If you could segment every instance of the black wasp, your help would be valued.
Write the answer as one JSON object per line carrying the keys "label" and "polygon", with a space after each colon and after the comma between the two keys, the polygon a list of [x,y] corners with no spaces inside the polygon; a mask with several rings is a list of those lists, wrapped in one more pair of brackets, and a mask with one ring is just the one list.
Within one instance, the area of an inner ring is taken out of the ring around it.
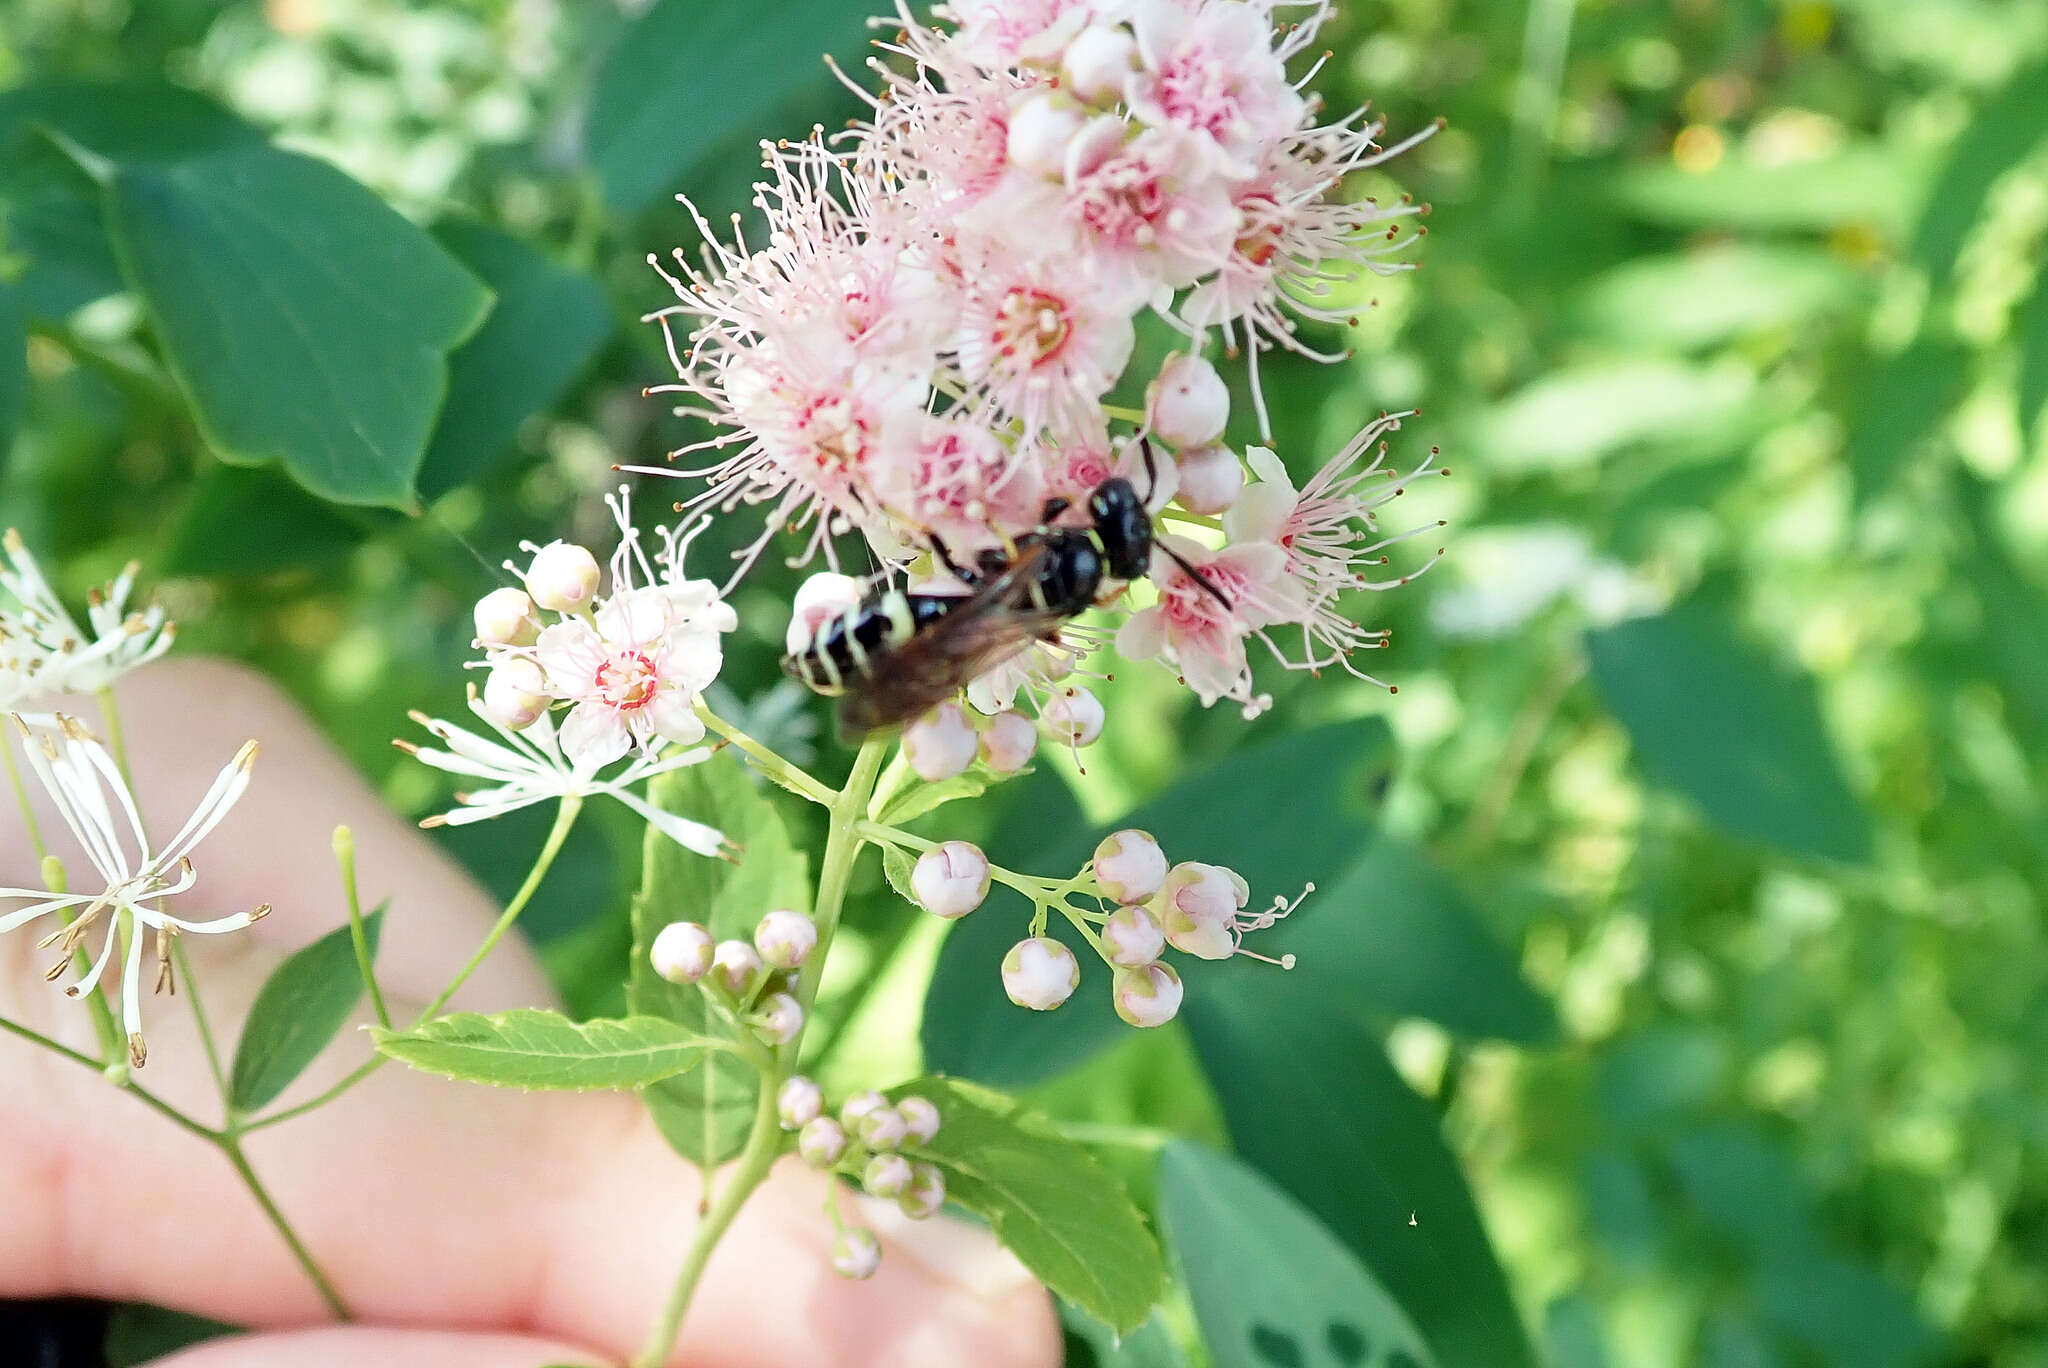
{"label": "black wasp", "polygon": [[[969,588],[966,594],[911,593],[891,586],[878,587],[854,607],[820,625],[804,648],[783,657],[783,670],[820,694],[840,697],[840,725],[853,735],[911,721],[954,695],[970,681],[1035,642],[1056,640],[1060,627],[1093,606],[1105,580],[1132,580],[1147,574],[1155,541],[1152,517],[1130,481],[1118,475],[1103,482],[1087,497],[1088,526],[1057,525],[1070,505],[1063,497],[1046,502],[1039,527],[1017,539],[1013,550],[986,549],[968,566],[960,566],[935,537],[932,550],[941,564]],[[1206,590],[1228,605],[1224,596],[1192,567],[1174,557]],[[1145,448],[1146,468],[1153,470],[1151,451]]]}

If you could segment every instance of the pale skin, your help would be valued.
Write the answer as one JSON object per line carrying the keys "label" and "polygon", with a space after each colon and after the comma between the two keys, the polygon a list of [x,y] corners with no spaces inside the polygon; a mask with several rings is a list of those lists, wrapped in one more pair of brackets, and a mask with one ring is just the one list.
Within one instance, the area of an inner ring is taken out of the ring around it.
{"label": "pale skin", "polygon": [[[220,1154],[76,1064],[9,1035],[0,1039],[0,1298],[76,1295],[156,1302],[258,1329],[259,1333],[174,1355],[175,1368],[534,1368],[621,1363],[638,1348],[667,1292],[695,1223],[701,1178],[669,1151],[632,1097],[506,1093],[385,1068],[328,1108],[248,1137],[249,1157],[360,1321],[337,1327]],[[273,914],[237,936],[184,938],[217,1033],[228,1039],[278,958],[344,921],[329,843],[337,823],[354,829],[365,904],[391,900],[378,967],[394,1017],[410,1019],[468,956],[497,912],[486,893],[385,806],[288,701],[255,674],[219,663],[185,660],[155,664],[117,688],[141,806],[154,835],[174,830],[217,769],[250,737],[263,746],[249,794],[194,858],[201,881],[180,906],[212,915],[272,902]],[[786,1159],[717,1250],[671,1363],[696,1368],[1049,1368],[1061,1361],[1058,1329],[1045,1294],[982,1234],[944,1219],[913,1224],[871,1204],[861,1214],[884,1238],[882,1270],[868,1283],[844,1282],[829,1269],[824,1180]],[[145,1000],[149,1060],[137,1080],[210,1125],[220,1112],[184,997]],[[17,933],[0,939],[0,1014],[86,1053],[96,1049],[88,1013],[42,979],[49,953]],[[455,999],[454,1008],[489,1011],[553,1001],[533,956],[508,939]],[[0,885],[33,885],[37,864],[14,803],[0,801]],[[367,1056],[367,1040],[349,1029],[282,1100],[309,1099]],[[44,807],[43,834],[83,879],[86,867],[60,822]],[[97,728],[90,699],[66,705]]]}

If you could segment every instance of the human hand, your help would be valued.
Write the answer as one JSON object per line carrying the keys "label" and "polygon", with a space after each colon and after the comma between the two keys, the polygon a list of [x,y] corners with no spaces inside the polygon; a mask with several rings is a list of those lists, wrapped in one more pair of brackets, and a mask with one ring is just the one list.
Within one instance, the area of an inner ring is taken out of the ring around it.
{"label": "human hand", "polygon": [[[222,1157],[87,1070],[19,1040],[0,1040],[0,1297],[79,1295],[159,1303],[252,1327],[257,1333],[200,1347],[165,1361],[182,1368],[377,1364],[381,1368],[519,1368],[623,1361],[654,1319],[692,1231],[700,1176],[667,1148],[636,1099],[463,1088],[388,1067],[329,1107],[247,1138],[249,1158],[363,1323],[328,1327],[319,1299]],[[336,824],[353,827],[366,904],[391,899],[378,968],[395,1016],[419,1009],[466,959],[496,914],[487,894],[390,812],[271,685],[233,666],[186,660],[149,667],[122,686],[120,701],[145,819],[175,822],[244,739],[263,745],[250,792],[196,855],[201,881],[185,903],[225,912],[272,902],[274,913],[237,937],[190,937],[187,946],[215,1029],[228,1042],[278,958],[341,923],[345,915],[328,848]],[[984,1233],[944,1220],[912,1224],[886,1203],[865,1203],[861,1220],[881,1234],[887,1254],[871,1282],[848,1284],[829,1269],[824,1179],[793,1161],[781,1165],[719,1248],[671,1363],[716,1368],[959,1368],[1039,1368],[1059,1362],[1059,1334],[1044,1293]],[[0,938],[0,1014],[82,1050],[94,1040],[87,1014],[42,978],[47,955],[21,934]],[[218,1111],[189,1003],[145,1003],[151,1060],[137,1080],[200,1118]],[[550,1002],[551,990],[531,955],[508,941],[457,995],[454,1007],[489,1011]],[[332,1085],[368,1054],[362,1034],[349,1029],[286,1095],[286,1104]],[[15,805],[0,802],[0,886],[32,883],[36,864]],[[45,806],[41,825],[71,862],[62,826]],[[68,709],[93,720],[93,704],[77,700]]]}

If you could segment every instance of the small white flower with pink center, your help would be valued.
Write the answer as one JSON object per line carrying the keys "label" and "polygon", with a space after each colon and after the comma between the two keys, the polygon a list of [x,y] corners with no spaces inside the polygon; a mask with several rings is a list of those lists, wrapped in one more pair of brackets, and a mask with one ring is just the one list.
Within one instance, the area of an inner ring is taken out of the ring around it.
{"label": "small white flower with pink center", "polygon": [[885,433],[873,476],[874,490],[888,513],[921,538],[937,537],[956,550],[996,544],[1000,534],[1026,532],[1037,524],[1045,498],[1042,474],[1036,462],[1019,459],[1003,441],[983,425],[956,418],[917,413],[905,416]]}
{"label": "small white flower with pink center", "polygon": [[1275,652],[1288,667],[1314,669],[1336,664],[1358,677],[1369,680],[1349,659],[1355,651],[1384,646],[1386,632],[1363,627],[1335,609],[1338,597],[1352,590],[1385,590],[1406,585],[1444,553],[1440,550],[1415,571],[1391,578],[1375,578],[1370,571],[1388,565],[1387,548],[1443,524],[1433,523],[1391,535],[1381,535],[1376,512],[1432,469],[1434,450],[1407,474],[1389,468],[1386,437],[1413,413],[1384,415],[1361,430],[1298,491],[1277,455],[1265,448],[1251,448],[1246,456],[1259,480],[1248,486],[1222,520],[1231,539],[1277,545],[1285,555],[1285,573],[1303,586],[1310,610],[1299,619],[1303,632],[1303,654],[1297,661]]}
{"label": "small white flower with pink center", "polygon": [[958,28],[949,41],[966,61],[989,70],[1029,64],[1054,64],[1070,40],[1089,22],[1094,6],[1093,0],[952,0],[939,12],[954,21]]}
{"label": "small white flower with pink center", "polygon": [[1289,81],[1281,55],[1273,50],[1272,16],[1267,8],[1234,0],[1136,0],[1132,19],[1141,66],[1126,82],[1125,97],[1135,115],[1148,124],[1173,126],[1205,137],[1216,169],[1238,178],[1253,173],[1261,148],[1296,131],[1308,111],[1308,104]]}
{"label": "small white flower with pink center", "polygon": [[1302,582],[1287,572],[1285,551],[1270,542],[1233,543],[1216,552],[1179,536],[1161,536],[1152,565],[1158,600],[1133,614],[1118,631],[1117,648],[1127,659],[1162,659],[1174,667],[1207,707],[1225,696],[1256,709],[1245,640],[1276,623],[1299,620],[1309,612],[1312,602]]}
{"label": "small white flower with pink center", "polygon": [[1101,420],[1099,402],[1124,371],[1136,339],[1131,314],[1140,301],[1070,258],[1025,258],[1010,250],[984,244],[964,256],[965,293],[953,346],[961,372],[979,394],[1021,425],[1020,447],[1049,432],[1056,436],[1087,431]]}
{"label": "small white flower with pink center", "polygon": [[1242,954],[1292,969],[1295,961],[1291,953],[1274,960],[1243,949],[1244,935],[1267,929],[1290,914],[1314,888],[1312,882],[1291,902],[1281,898],[1254,915],[1243,912],[1251,896],[1248,884],[1238,873],[1225,867],[1201,862],[1187,862],[1174,866],[1151,904],[1168,942],[1176,949],[1201,959],[1220,960]]}
{"label": "small white flower with pink center", "polygon": [[1239,217],[1226,183],[1209,173],[1196,139],[1175,128],[1149,128],[1132,137],[1122,119],[1107,114],[1091,121],[1067,148],[1064,201],[1059,210],[1097,264],[1149,294],[1156,285],[1182,289],[1225,264],[1233,248]]}

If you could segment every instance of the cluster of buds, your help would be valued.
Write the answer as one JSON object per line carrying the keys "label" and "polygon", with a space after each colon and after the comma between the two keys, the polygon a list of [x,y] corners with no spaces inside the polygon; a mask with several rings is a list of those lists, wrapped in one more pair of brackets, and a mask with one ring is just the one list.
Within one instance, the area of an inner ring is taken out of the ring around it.
{"label": "cluster of buds", "polygon": [[716,940],[705,926],[692,922],[674,922],[659,931],[648,952],[657,975],[677,985],[699,984],[763,1043],[775,1048],[793,1043],[802,1032],[806,1014],[796,991],[798,972],[818,946],[818,930],[810,915],[782,908],[765,914],[754,929],[751,942],[738,939]]}
{"label": "cluster of buds", "polygon": [[17,531],[11,528],[0,533],[0,713],[64,693],[91,694],[107,687],[124,674],[170,650],[176,631],[161,607],[153,603],[130,607],[139,566],[130,563],[113,582],[90,591],[83,625],[68,612]]}
{"label": "cluster of buds", "polygon": [[[797,1152],[809,1167],[855,1180],[871,1197],[892,1201],[911,1219],[926,1219],[943,1207],[946,1193],[944,1175],[936,1165],[905,1153],[928,1147],[941,1128],[939,1109],[925,1097],[909,1096],[892,1103],[880,1092],[864,1091],[846,1099],[835,1116],[827,1111],[822,1090],[809,1077],[793,1076],[782,1085],[776,1100],[782,1129],[795,1133]],[[879,1246],[869,1230],[842,1227],[833,1248],[833,1267],[845,1276],[862,1280],[872,1275],[879,1263]]]}
{"label": "cluster of buds", "polygon": [[709,581],[688,579],[681,565],[691,535],[683,528],[657,528],[659,550],[650,558],[631,519],[628,493],[607,497],[621,536],[610,561],[608,593],[604,568],[587,548],[563,541],[526,547],[527,564],[506,563],[522,584],[490,591],[474,606],[475,640],[487,672],[480,703],[487,720],[508,732],[524,732],[561,707],[567,710],[558,730],[559,747],[574,764],[591,771],[636,751],[650,757],[668,743],[691,746],[705,735],[694,706],[699,695],[717,676],[722,664],[721,634],[735,629],[737,618]]}
{"label": "cluster of buds", "polygon": [[[1123,656],[1161,662],[1203,699],[1260,708],[1246,646],[1257,639],[1287,668],[1343,667],[1385,638],[1348,617],[1340,601],[1356,589],[1394,586],[1376,510],[1409,482],[1388,467],[1382,439],[1406,414],[1373,422],[1299,489],[1270,450],[1229,446],[1230,389],[1208,352],[1245,364],[1260,438],[1270,440],[1257,359],[1272,348],[1335,361],[1299,336],[1300,319],[1340,328],[1350,319],[1349,280],[1399,268],[1417,205],[1356,195],[1343,184],[1428,134],[1385,148],[1362,112],[1329,120],[1291,71],[1331,9],[1327,0],[1283,6],[1261,0],[960,0],[929,26],[900,11],[901,31],[869,65],[885,87],[866,120],[837,135],[762,145],[767,175],[755,191],[768,231],[758,248],[699,219],[703,252],[656,260],[678,301],[660,313],[684,415],[709,420],[715,434],[669,456],[713,458],[653,470],[705,481],[686,509],[764,508],[768,527],[741,555],[743,571],[778,528],[804,528],[807,547],[837,565],[834,537],[856,532],[890,565],[910,564],[940,539],[960,555],[1015,546],[1062,499],[1068,522],[1085,522],[1088,495],[1114,475],[1130,480],[1159,526],[1155,603],[1135,610],[1112,584],[1102,606],[1125,616],[1115,640]],[[1188,339],[1155,373],[1131,375],[1138,318],[1150,311]],[[914,748],[939,773],[971,754],[959,718],[932,722]],[[1085,692],[1053,691],[1040,724],[1077,738],[1100,728]],[[1025,681],[1048,685],[1062,664],[1026,652]],[[972,700],[991,716],[1010,708],[1016,680]],[[1142,410],[1109,406],[1110,391],[1143,383]]]}
{"label": "cluster of buds", "polygon": [[[1247,912],[1251,888],[1238,873],[1222,866],[1198,862],[1170,863],[1156,838],[1143,830],[1125,829],[1106,836],[1076,879],[1059,891],[1095,900],[1101,911],[1081,914],[1092,946],[1112,972],[1112,995],[1117,1014],[1130,1025],[1146,1028],[1163,1024],[1177,1015],[1184,993],[1180,974],[1162,958],[1168,948],[1196,958],[1219,961],[1243,954],[1292,969],[1293,955],[1272,959],[1244,948],[1245,935],[1270,927],[1296,909],[1314,884],[1293,900],[1280,899],[1257,913]],[[967,841],[948,841],[925,852],[912,867],[910,890],[923,908],[947,920],[961,918],[982,904],[995,874],[983,851]],[[1000,968],[1006,994],[1019,1006],[1044,1011],[1063,1005],[1078,987],[1082,968],[1075,953],[1062,941],[1037,933],[1011,947]]]}

